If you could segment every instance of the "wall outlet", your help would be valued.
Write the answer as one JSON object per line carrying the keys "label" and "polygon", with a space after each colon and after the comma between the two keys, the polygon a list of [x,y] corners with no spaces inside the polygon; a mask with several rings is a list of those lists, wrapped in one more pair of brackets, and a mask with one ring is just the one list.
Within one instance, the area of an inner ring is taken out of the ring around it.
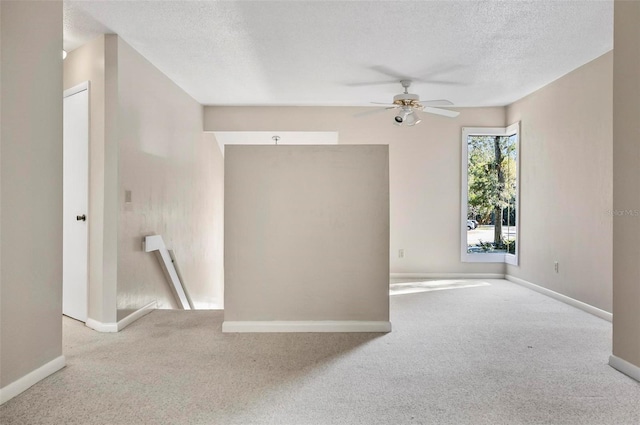
{"label": "wall outlet", "polygon": [[559,265],[558,261],[555,261],[554,264],[554,270],[557,274],[559,271]]}
{"label": "wall outlet", "polygon": [[398,258],[404,258],[404,249],[399,249],[398,252]]}

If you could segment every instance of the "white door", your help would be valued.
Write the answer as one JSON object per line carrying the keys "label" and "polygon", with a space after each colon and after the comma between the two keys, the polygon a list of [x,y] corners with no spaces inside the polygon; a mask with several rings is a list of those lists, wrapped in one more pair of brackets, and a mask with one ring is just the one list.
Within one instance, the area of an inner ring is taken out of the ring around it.
{"label": "white door", "polygon": [[63,314],[83,322],[87,321],[88,301],[88,180],[89,113],[89,83],[85,83],[64,92],[63,105],[63,222]]}

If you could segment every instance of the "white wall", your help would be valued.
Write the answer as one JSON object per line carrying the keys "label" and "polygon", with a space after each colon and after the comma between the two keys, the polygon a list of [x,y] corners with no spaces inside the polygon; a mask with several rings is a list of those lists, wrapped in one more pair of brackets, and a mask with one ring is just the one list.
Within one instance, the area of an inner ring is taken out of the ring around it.
{"label": "white wall", "polygon": [[[463,108],[459,117],[454,119],[424,114],[423,122],[414,127],[397,127],[392,124],[393,116],[392,112],[360,117],[353,116],[368,109],[343,107],[224,107],[204,106],[204,129],[208,131],[339,131],[339,144],[388,144],[390,165],[391,273],[504,273],[504,264],[460,263],[460,243],[461,127],[466,126],[505,126],[505,108]],[[398,249],[405,249],[405,258],[398,258]]]}
{"label": "white wall", "polygon": [[[42,367],[57,360],[58,367],[63,367],[61,318],[62,306],[62,116],[62,3],[53,1],[35,2],[1,1],[0,9],[0,265],[0,400],[4,401],[55,370],[50,368],[43,372]],[[24,377],[38,370],[29,380]]]}
{"label": "white wall", "polygon": [[[119,37],[118,42],[118,199],[119,211],[118,234],[118,310],[129,310],[139,308],[151,301],[157,301],[161,308],[177,307],[156,256],[142,251],[142,240],[145,235],[161,234],[168,248],[173,250],[186,287],[197,308],[221,308],[223,303],[222,263],[223,217],[222,193],[223,189],[223,162],[220,150],[212,135],[203,133],[202,106],[189,96]],[[133,201],[129,204],[125,203],[125,191],[131,191]]]}
{"label": "white wall", "polygon": [[388,322],[389,318],[389,221],[388,150],[386,146],[363,145],[359,146],[281,146],[226,146],[225,160],[225,321],[363,321]]}
{"label": "white wall", "polygon": [[[612,308],[612,175],[612,52],[610,52],[507,107],[507,123],[521,121],[520,170],[520,212],[519,267],[508,266],[508,274],[517,277],[610,312]],[[554,272],[554,260],[559,262],[559,273]]]}

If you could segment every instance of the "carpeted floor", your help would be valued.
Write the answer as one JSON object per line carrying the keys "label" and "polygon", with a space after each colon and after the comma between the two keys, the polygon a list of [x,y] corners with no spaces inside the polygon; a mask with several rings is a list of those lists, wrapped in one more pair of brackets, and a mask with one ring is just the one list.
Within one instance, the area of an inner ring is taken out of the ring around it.
{"label": "carpeted floor", "polygon": [[606,365],[611,348],[611,324],[547,297],[502,280],[488,280],[489,285],[391,296],[393,333],[385,334],[221,334],[222,313],[217,311],[154,311],[118,334],[99,334],[72,320],[64,319],[64,350],[68,366],[0,407],[0,424],[261,424],[294,425],[319,424],[475,424],[523,424],[640,425],[640,384]]}
{"label": "carpeted floor", "polygon": [[415,293],[441,290],[460,289],[479,286],[486,286],[490,283],[480,280],[459,279],[453,280],[441,280],[415,281],[407,281],[390,284],[390,296]]}

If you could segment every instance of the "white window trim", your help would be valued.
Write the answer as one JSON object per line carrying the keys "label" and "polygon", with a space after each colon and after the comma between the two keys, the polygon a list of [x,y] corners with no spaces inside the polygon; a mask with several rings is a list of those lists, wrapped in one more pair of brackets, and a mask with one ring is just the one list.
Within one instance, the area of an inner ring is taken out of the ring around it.
{"label": "white window trim", "polygon": [[[520,243],[520,172],[520,122],[517,122],[507,127],[462,127],[461,183],[461,207],[460,236],[461,262],[504,263],[517,266]],[[514,134],[518,134],[516,145],[517,152],[516,163],[516,249],[515,254],[495,253],[475,253],[471,254],[467,252],[467,226],[466,226],[468,206],[468,137],[473,135],[500,136],[509,136]]]}

